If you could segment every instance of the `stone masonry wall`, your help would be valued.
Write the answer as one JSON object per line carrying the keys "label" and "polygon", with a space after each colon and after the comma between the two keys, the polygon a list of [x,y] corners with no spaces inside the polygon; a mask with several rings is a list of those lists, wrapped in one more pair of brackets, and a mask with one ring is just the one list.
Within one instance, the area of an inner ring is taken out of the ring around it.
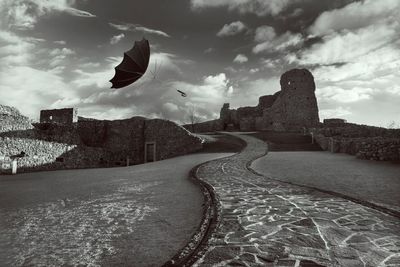
{"label": "stone masonry wall", "polygon": [[0,105],[0,133],[4,132],[20,130],[31,129],[33,128],[30,119],[24,116],[16,109],[15,108],[2,105]]}
{"label": "stone masonry wall", "polygon": [[189,131],[173,122],[165,120],[157,119],[152,120],[147,120],[145,124],[145,129],[144,133],[146,142],[156,142],[156,159],[159,160],[170,158],[175,156],[182,155],[202,149],[202,140],[199,138],[191,134]]}
{"label": "stone masonry wall", "polygon": [[25,157],[17,158],[18,172],[46,170],[120,166],[144,163],[144,146],[147,139],[157,142],[157,160],[185,154],[199,149],[203,146],[200,139],[191,135],[188,131],[172,122],[161,120],[148,120],[142,117],[135,117],[130,119],[110,121],[104,121],[80,118],[78,123],[69,124],[51,123],[37,123],[32,126],[29,119],[19,114],[16,109],[0,106],[2,131],[0,135],[0,173],[11,173],[12,156],[25,152]]}
{"label": "stone masonry wall", "polygon": [[335,153],[345,153],[356,156],[361,159],[366,159],[386,161],[400,161],[400,129],[392,129],[347,123],[344,123],[337,127],[332,127],[331,124],[326,124],[325,127],[317,128],[311,130],[317,143],[320,145],[322,149]]}
{"label": "stone masonry wall", "polygon": [[110,152],[102,159],[108,164],[113,164],[122,165],[129,157],[130,164],[136,164],[143,163],[144,157],[144,144],[145,140],[144,135],[144,126],[146,119],[142,117],[134,117],[129,119],[109,121],[109,120],[91,120],[80,118],[78,125],[78,130],[80,138],[83,144],[89,147],[100,147]]}

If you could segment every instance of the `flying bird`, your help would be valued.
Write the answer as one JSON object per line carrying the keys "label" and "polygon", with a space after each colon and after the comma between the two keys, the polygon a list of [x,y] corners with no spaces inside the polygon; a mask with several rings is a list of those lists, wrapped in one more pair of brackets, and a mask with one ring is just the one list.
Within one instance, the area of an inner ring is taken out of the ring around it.
{"label": "flying bird", "polygon": [[121,88],[129,85],[135,82],[143,76],[147,69],[149,64],[150,50],[149,41],[144,38],[140,41],[135,41],[133,48],[128,51],[124,53],[124,56],[122,61],[119,65],[115,67],[115,75],[110,81],[112,84],[111,88]]}
{"label": "flying bird", "polygon": [[187,97],[187,94],[184,92],[180,90],[176,90],[181,94],[182,97]]}

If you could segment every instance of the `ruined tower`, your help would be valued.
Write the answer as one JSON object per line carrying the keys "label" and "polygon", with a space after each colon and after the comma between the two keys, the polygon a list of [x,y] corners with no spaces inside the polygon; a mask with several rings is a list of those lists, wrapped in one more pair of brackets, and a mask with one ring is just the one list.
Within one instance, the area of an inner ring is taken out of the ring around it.
{"label": "ruined tower", "polygon": [[282,110],[282,114],[286,130],[296,130],[302,127],[312,127],[318,125],[319,119],[317,101],[315,95],[315,85],[313,75],[306,69],[293,69],[286,72],[281,76],[280,82],[281,86],[280,102]]}
{"label": "ruined tower", "polygon": [[260,96],[258,105],[254,107],[243,107],[236,109],[229,109],[229,104],[225,103],[222,108],[220,114],[220,121],[224,126],[231,125],[237,129],[243,131],[263,130],[286,131],[302,131],[304,127],[313,127],[319,125],[319,119],[317,101],[315,95],[315,85],[313,76],[310,71],[303,69],[293,69],[283,73],[280,80],[281,90],[272,95]]}

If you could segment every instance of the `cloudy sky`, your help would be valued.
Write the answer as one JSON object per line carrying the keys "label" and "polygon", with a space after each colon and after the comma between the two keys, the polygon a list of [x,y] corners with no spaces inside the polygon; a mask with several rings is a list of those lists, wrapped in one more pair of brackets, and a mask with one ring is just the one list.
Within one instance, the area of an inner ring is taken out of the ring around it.
{"label": "cloudy sky", "polygon": [[[145,0],[0,0],[0,104],[15,106],[24,114],[37,120],[40,109],[71,107],[78,107],[80,116],[111,119],[126,118],[137,115],[165,118],[179,122],[188,122],[188,112],[194,108],[201,120],[216,118],[223,103],[228,102],[234,107],[256,105],[259,96],[280,91],[279,78],[282,73],[292,68],[309,68],[313,74],[316,82],[320,118],[340,117],[352,122],[383,126],[387,126],[393,121],[400,122],[400,0],[335,0]],[[132,48],[134,41],[146,37],[151,43],[151,59],[148,71],[137,83],[119,90],[110,89],[115,66],[121,61],[123,52]],[[183,98],[176,89],[186,92],[189,97]]]}

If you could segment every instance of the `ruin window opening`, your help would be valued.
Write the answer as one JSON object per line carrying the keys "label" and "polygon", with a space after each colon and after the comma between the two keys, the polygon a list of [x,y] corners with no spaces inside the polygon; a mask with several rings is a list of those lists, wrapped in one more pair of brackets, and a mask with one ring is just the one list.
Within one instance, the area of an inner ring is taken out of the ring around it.
{"label": "ruin window opening", "polygon": [[53,116],[51,116],[50,115],[49,120],[52,120],[53,118]]}

